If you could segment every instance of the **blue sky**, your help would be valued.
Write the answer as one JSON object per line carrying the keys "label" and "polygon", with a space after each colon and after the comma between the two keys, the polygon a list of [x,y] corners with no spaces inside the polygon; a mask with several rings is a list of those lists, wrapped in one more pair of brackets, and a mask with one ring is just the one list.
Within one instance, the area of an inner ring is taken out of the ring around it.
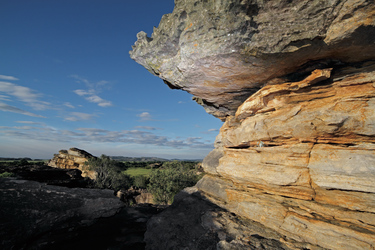
{"label": "blue sky", "polygon": [[61,149],[76,147],[83,149],[95,155],[152,156],[167,158],[193,159],[202,158],[212,150],[214,140],[222,123],[219,119],[207,114],[202,107],[191,100],[191,94],[178,90],[171,90],[158,78],[130,59],[128,52],[136,40],[136,34],[140,31],[145,31],[150,37],[154,25],[158,26],[162,16],[173,11],[174,0],[155,1],[151,0],[136,1],[118,0],[1,0],[0,6],[0,157],[25,157],[49,159]]}

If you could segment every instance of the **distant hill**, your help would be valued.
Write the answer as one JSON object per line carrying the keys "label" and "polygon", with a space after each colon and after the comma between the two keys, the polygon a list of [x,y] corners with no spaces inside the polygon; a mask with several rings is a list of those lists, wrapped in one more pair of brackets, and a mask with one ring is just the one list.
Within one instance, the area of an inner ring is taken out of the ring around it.
{"label": "distant hill", "polygon": [[149,162],[153,161],[162,162],[168,161],[170,160],[156,157],[133,157],[115,156],[110,156],[111,159],[119,161],[139,162]]}
{"label": "distant hill", "polygon": [[202,159],[172,159],[169,161],[180,161],[195,162],[201,162],[204,160]]}

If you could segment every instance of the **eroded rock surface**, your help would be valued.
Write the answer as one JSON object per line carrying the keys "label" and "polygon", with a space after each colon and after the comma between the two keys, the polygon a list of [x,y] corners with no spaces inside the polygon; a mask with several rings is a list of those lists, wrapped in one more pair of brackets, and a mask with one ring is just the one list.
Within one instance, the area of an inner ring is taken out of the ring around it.
{"label": "eroded rock surface", "polygon": [[[246,225],[250,227],[255,223],[278,234],[283,248],[300,249],[375,249],[375,28],[375,2],[370,0],[296,1],[267,1],[247,0],[243,1],[177,0],[173,13],[164,16],[149,39],[145,33],[138,33],[138,40],[130,53],[132,58],[165,81],[172,88],[180,88],[195,95],[194,99],[210,113],[225,121],[216,140],[215,149],[204,159],[203,166],[207,174],[196,186],[201,196],[215,204],[247,220]],[[238,232],[237,240],[251,244],[252,240]],[[151,223],[148,234],[156,233],[159,228]]]}
{"label": "eroded rock surface", "polygon": [[48,166],[64,169],[77,169],[81,171],[82,173],[82,177],[88,177],[92,179],[96,179],[96,175],[95,171],[90,171],[88,166],[86,165],[85,164],[88,159],[95,157],[89,153],[83,150],[76,148],[71,148],[68,150],[61,150],[60,149],[59,154],[55,154],[53,158],[48,162]]}
{"label": "eroded rock surface", "polygon": [[44,165],[35,165],[13,166],[0,165],[0,173],[7,172],[13,173],[18,179],[29,180],[45,183],[49,185],[53,185],[69,187],[79,187],[83,188],[88,187],[92,184],[90,179],[81,177],[82,172],[77,169],[65,169],[55,168]]}
{"label": "eroded rock surface", "polygon": [[145,249],[144,235],[146,228],[146,224],[150,217],[160,212],[162,208],[148,205],[133,207],[128,207],[116,197],[111,190],[69,188],[47,185],[32,181],[0,178],[0,249],[135,249]]}
{"label": "eroded rock surface", "polygon": [[[224,120],[226,116],[234,114],[243,101],[266,84],[283,82],[293,73],[303,74],[323,64],[335,64],[356,62],[373,59],[375,55],[374,40],[375,35],[374,22],[375,8],[372,0],[334,0],[330,1],[288,0],[267,1],[253,0],[228,0],[222,1],[176,0],[173,13],[164,15],[159,25],[149,38],[143,31],[137,35],[138,39],[130,53],[131,57],[155,75],[159,76],[172,88],[183,89],[194,95],[197,102],[205,107],[206,111]],[[307,62],[309,66],[303,67]]]}
{"label": "eroded rock surface", "polygon": [[51,186],[33,181],[20,180],[4,178],[0,178],[0,201],[1,205],[0,212],[0,236],[2,249],[39,249],[53,244],[54,238],[58,239],[59,234],[64,232],[66,236],[75,234],[73,232],[79,228],[92,225],[99,218],[114,216],[124,205],[118,198],[114,196],[113,191],[109,190],[70,188],[55,186]]}

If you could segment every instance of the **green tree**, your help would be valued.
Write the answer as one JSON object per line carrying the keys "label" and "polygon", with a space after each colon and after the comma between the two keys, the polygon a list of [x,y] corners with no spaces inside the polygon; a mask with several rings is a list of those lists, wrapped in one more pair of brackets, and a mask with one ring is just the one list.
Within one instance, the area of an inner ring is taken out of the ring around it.
{"label": "green tree", "polygon": [[195,185],[197,181],[202,177],[196,174],[196,170],[186,167],[179,163],[177,164],[168,164],[167,163],[168,167],[161,169],[153,170],[150,175],[149,180],[148,189],[152,194],[155,202],[162,204],[167,204],[172,202],[175,195],[180,191],[186,187]]}
{"label": "green tree", "polygon": [[133,185],[139,188],[147,188],[147,184],[149,183],[149,178],[147,176],[143,175],[139,175],[134,177]]}
{"label": "green tree", "polygon": [[90,170],[94,170],[96,173],[96,178],[94,182],[95,187],[100,188],[106,188],[116,190],[116,191],[122,188],[126,189],[130,187],[132,183],[132,178],[128,175],[120,172],[124,169],[123,163],[115,160],[110,159],[107,155],[103,155],[99,158],[90,158],[86,163],[86,164]]}

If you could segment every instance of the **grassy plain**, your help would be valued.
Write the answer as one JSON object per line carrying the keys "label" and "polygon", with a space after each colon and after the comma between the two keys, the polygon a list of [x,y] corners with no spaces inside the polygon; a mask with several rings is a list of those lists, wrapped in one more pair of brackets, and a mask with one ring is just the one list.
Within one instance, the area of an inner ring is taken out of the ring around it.
{"label": "grassy plain", "polygon": [[151,174],[152,169],[148,168],[141,168],[139,167],[135,168],[130,168],[122,172],[129,175],[133,177],[138,176],[144,175],[145,176],[149,176],[150,172]]}

